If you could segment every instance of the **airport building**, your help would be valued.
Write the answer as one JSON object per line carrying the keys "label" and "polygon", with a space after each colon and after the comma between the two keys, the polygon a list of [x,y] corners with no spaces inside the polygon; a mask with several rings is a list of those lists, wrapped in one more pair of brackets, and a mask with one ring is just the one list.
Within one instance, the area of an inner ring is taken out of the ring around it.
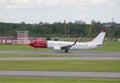
{"label": "airport building", "polygon": [[17,36],[15,37],[3,37],[5,36],[0,37],[0,43],[7,44],[27,44],[31,42],[33,40],[29,39],[28,33],[30,32],[28,31],[17,31]]}

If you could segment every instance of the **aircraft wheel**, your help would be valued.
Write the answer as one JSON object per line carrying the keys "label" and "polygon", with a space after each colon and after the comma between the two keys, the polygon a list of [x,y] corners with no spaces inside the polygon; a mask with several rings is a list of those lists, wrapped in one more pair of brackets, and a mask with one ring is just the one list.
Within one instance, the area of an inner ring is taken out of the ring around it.
{"label": "aircraft wheel", "polygon": [[69,52],[68,51],[68,49],[65,49],[65,53]]}

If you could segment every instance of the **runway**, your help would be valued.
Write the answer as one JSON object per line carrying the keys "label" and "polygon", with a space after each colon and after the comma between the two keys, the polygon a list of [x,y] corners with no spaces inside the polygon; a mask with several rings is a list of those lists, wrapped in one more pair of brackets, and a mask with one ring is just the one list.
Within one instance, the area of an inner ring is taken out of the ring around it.
{"label": "runway", "polygon": [[52,55],[50,54],[55,55],[64,55],[77,56],[82,56],[86,57],[84,56],[93,57],[120,57],[120,52],[88,52],[84,51],[86,52],[79,51],[81,52],[77,51],[71,51],[67,53],[61,52],[57,52],[45,50],[0,50],[0,54],[47,54]]}
{"label": "runway", "polygon": [[54,77],[55,78],[60,77],[64,78],[62,77],[70,77],[77,78],[75,77],[80,78],[120,78],[120,73],[115,72],[117,73],[109,72],[81,72],[67,71],[7,71],[1,70],[0,72],[0,76],[3,77]]}
{"label": "runway", "polygon": [[[8,61],[19,60],[26,60],[24,61],[33,60],[120,60],[120,52],[87,52],[71,51],[67,53],[61,52],[48,51],[32,50],[0,50],[0,54],[41,54],[58,55],[64,55],[64,57],[56,57],[58,56],[54,57],[8,57],[10,58],[6,57],[2,57],[1,56],[0,61],[6,61],[10,60]],[[49,77],[58,78],[56,77],[62,78],[66,77],[81,78],[120,78],[120,72],[84,72],[68,71],[14,71],[10,70],[12,71],[6,70],[0,70],[0,77]]]}

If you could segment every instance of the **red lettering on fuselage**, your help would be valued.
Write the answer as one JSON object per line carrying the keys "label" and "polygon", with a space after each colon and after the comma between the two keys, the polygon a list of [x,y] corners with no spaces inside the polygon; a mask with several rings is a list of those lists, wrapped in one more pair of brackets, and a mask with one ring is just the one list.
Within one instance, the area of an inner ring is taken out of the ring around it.
{"label": "red lettering on fuselage", "polygon": [[29,44],[31,46],[35,48],[47,48],[47,41],[45,40],[40,39],[36,39],[35,41]]}

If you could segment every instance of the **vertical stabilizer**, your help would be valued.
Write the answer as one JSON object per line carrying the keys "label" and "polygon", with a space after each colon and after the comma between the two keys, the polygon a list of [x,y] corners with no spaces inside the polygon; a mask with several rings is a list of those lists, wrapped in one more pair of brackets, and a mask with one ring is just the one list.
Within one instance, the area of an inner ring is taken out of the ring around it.
{"label": "vertical stabilizer", "polygon": [[93,43],[102,45],[106,32],[106,30],[102,30],[100,34],[92,41],[90,42]]}

